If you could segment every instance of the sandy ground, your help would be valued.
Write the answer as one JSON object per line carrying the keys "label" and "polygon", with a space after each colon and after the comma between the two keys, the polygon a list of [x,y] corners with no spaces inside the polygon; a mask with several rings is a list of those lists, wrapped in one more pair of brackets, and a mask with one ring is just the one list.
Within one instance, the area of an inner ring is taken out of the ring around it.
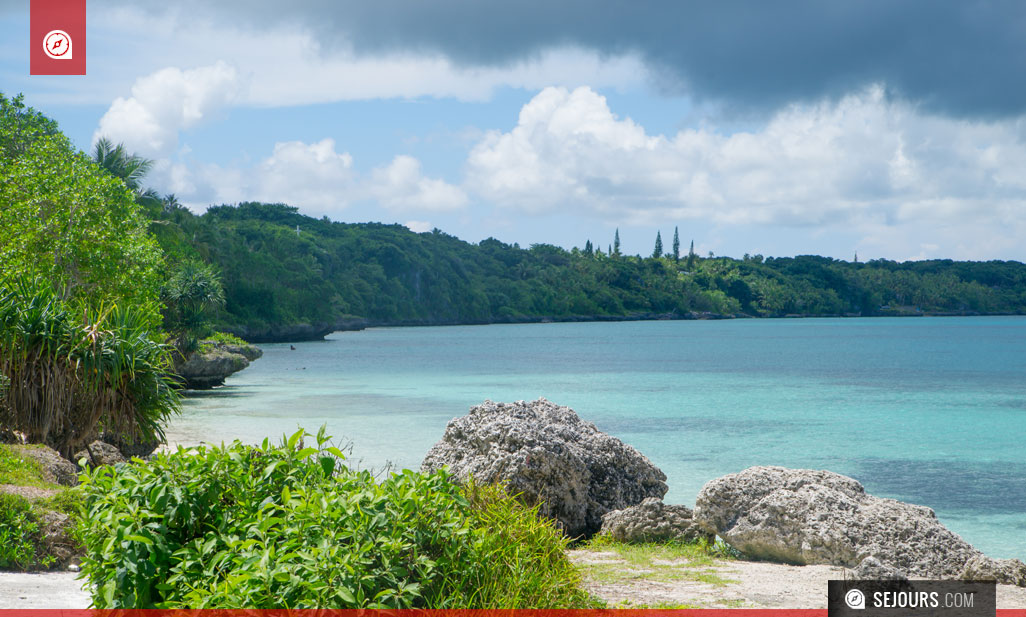
{"label": "sandy ground", "polygon": [[[582,565],[597,565],[618,571],[615,580],[586,580],[589,591],[615,607],[687,605],[698,608],[785,608],[826,609],[827,580],[845,578],[845,569],[829,566],[791,566],[759,562],[717,560],[710,565],[691,567],[679,564],[679,568],[661,570],[657,576],[643,570],[633,570],[614,553],[589,550],[575,550],[570,553],[572,560]],[[74,572],[30,573],[0,572],[0,609],[59,608],[88,608],[91,599]],[[1026,589],[1002,585],[997,588],[997,608],[1002,609],[1026,609]],[[703,582],[694,578],[719,578],[717,583]],[[670,561],[660,565],[675,566]]]}
{"label": "sandy ground", "polygon": [[0,609],[27,609],[48,608],[77,609],[88,608],[90,603],[90,595],[81,588],[83,582],[75,579],[79,573],[69,572],[26,573],[0,572]]}
{"label": "sandy ground", "polygon": [[[584,567],[586,586],[591,593],[604,600],[612,607],[622,607],[686,605],[697,608],[772,608],[827,609],[827,581],[852,577],[844,568],[829,566],[796,566],[759,562],[716,560],[711,565],[695,566],[665,562],[661,566],[676,566],[670,570],[662,569],[655,577],[651,571],[634,570],[615,553],[591,550],[570,551],[571,560],[583,566],[596,565],[605,569],[617,569],[627,575],[613,576],[592,576],[592,568]],[[997,609],[1026,609],[1026,588],[999,585],[997,589]],[[694,578],[719,578],[717,583],[703,582]]]}

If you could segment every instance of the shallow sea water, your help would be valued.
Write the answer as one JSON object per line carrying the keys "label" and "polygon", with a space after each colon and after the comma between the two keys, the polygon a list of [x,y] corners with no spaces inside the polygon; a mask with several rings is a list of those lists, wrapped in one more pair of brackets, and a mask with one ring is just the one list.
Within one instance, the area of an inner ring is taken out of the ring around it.
{"label": "shallow sea water", "polygon": [[574,408],[579,415],[642,451],[669,476],[667,502],[691,505],[705,481],[758,464],[825,469],[856,477],[870,493],[933,507],[944,523],[992,557],[1026,557],[1026,317],[910,318],[683,321],[545,324],[375,329],[334,334],[320,342],[261,345],[265,356],[215,390],[191,395],[167,432],[170,441],[188,445],[237,439],[254,444],[304,427],[314,433],[323,423],[335,438],[352,442],[354,462],[377,470],[387,464],[416,468],[430,446],[440,438],[448,421],[484,399],[503,401],[543,397]]}

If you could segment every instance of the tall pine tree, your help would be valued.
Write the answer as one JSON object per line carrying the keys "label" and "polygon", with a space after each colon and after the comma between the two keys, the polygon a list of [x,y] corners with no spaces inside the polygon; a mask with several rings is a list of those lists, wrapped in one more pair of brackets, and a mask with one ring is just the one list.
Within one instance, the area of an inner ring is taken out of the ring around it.
{"label": "tall pine tree", "polygon": [[696,255],[694,251],[694,242],[692,239],[687,260],[687,268],[689,271],[693,271]]}
{"label": "tall pine tree", "polygon": [[620,256],[620,239],[619,235],[618,228],[616,228],[614,237],[613,252],[612,254],[617,257]]}
{"label": "tall pine tree", "polygon": [[655,242],[654,250],[652,256],[654,258],[658,258],[662,257],[663,251],[663,244],[661,238],[661,233],[657,230],[657,236]]}
{"label": "tall pine tree", "polygon": [[680,252],[680,245],[678,229],[675,225],[672,248],[673,252],[673,257],[675,262],[679,262]]}

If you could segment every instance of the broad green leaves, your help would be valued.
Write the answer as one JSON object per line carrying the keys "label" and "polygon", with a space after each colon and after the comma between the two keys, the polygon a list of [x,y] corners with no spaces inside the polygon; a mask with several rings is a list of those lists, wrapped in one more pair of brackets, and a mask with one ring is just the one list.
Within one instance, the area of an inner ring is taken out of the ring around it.
{"label": "broad green leaves", "polygon": [[82,529],[87,553],[82,569],[95,587],[94,604],[99,608],[249,608],[578,607],[588,603],[564,551],[566,541],[552,525],[496,488],[460,487],[442,473],[427,475],[406,471],[379,482],[368,472],[346,468],[322,431],[317,436],[318,447],[303,447],[304,431],[291,435],[282,446],[246,447],[237,442],[227,447],[192,449],[125,466],[100,468],[84,476],[87,513]]}

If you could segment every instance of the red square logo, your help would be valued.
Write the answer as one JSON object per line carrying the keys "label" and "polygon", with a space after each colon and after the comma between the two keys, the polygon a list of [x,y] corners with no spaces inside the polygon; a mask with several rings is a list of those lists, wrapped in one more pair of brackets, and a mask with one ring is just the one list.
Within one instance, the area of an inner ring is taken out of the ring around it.
{"label": "red square logo", "polygon": [[86,0],[31,0],[30,11],[30,75],[86,75]]}

